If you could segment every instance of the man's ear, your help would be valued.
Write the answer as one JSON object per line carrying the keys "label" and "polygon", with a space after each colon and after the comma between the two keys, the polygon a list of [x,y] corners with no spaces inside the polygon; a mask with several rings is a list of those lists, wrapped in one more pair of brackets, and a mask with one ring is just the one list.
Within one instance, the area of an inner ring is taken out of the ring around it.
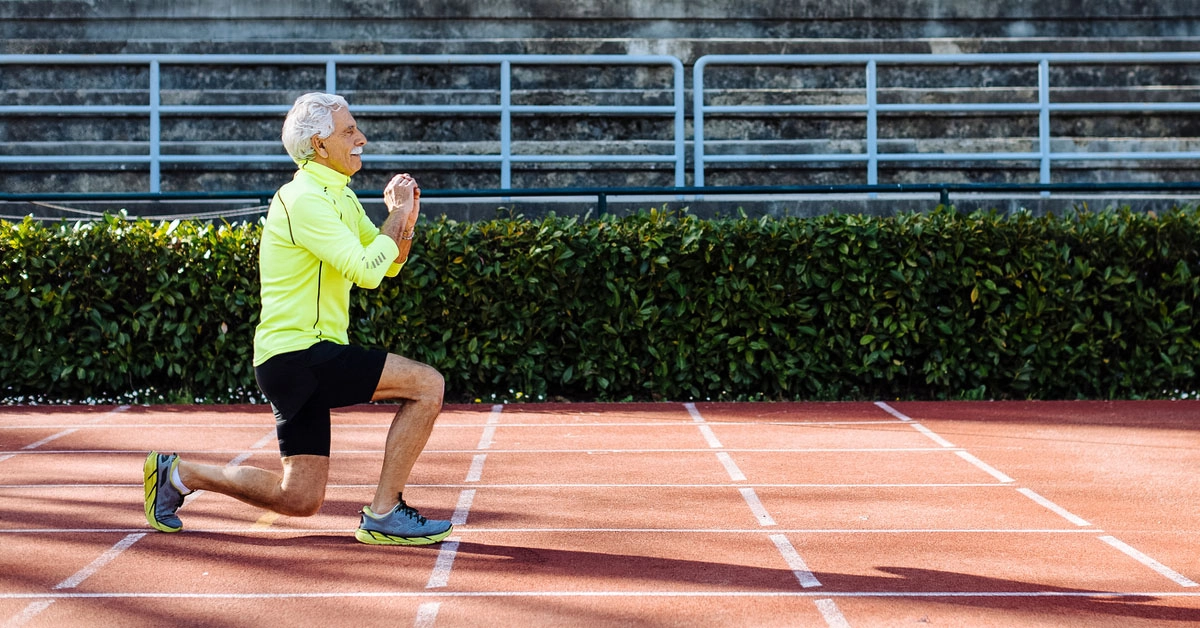
{"label": "man's ear", "polygon": [[317,154],[323,157],[328,157],[323,140],[317,135],[313,135],[311,139],[311,143],[314,149]]}

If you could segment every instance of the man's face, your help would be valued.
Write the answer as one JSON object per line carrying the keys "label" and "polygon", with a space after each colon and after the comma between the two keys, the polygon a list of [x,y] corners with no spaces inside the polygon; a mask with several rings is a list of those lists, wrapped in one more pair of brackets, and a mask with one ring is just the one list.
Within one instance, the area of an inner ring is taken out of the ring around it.
{"label": "man's face", "polygon": [[328,137],[323,139],[313,136],[312,141],[316,152],[312,161],[326,166],[347,176],[352,176],[362,168],[361,150],[367,143],[365,136],[357,127],[355,119],[346,108],[333,111],[334,132]]}

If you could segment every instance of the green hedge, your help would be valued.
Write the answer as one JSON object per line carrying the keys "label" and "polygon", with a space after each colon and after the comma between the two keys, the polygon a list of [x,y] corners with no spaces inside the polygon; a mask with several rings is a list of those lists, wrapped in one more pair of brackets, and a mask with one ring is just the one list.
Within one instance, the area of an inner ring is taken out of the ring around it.
{"label": "green hedge", "polygon": [[[658,211],[587,221],[559,218],[424,223],[407,268],[379,290],[353,292],[351,341],[386,348],[436,366],[446,376],[448,397],[452,401],[538,399],[667,399],[1140,398],[1195,394],[1200,360],[1200,213],[1190,207],[1155,216],[1126,210],[1041,217],[987,213],[964,215],[944,209],[889,218],[833,214],[815,218],[705,220]],[[0,223],[0,291],[6,303],[0,322],[0,397],[13,401],[239,401],[259,398],[249,360],[257,309],[257,225],[159,224],[111,216],[91,224]]]}

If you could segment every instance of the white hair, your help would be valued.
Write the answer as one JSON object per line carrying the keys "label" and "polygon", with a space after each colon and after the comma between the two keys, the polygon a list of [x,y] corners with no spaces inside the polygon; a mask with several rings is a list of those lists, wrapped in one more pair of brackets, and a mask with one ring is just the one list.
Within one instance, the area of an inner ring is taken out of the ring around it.
{"label": "white hair", "polygon": [[298,165],[311,159],[315,152],[311,139],[314,134],[323,139],[328,137],[334,132],[333,111],[350,107],[344,97],[338,95],[314,92],[302,95],[296,100],[284,121],[281,137],[282,142],[289,155]]}

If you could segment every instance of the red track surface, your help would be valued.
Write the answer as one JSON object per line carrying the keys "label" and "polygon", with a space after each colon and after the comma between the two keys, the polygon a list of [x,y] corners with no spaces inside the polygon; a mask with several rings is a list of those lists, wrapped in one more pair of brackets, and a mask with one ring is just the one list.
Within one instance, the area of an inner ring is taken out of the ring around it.
{"label": "red track surface", "polygon": [[322,512],[311,518],[276,517],[217,494],[197,494],[179,511],[186,529],[174,536],[149,530],[142,515],[141,463],[148,449],[176,450],[187,459],[279,467],[272,417],[264,407],[0,408],[0,624],[7,626],[437,626],[948,626],[1200,626],[1200,473],[1200,402],[857,403],[448,406],[415,470],[405,499],[430,516],[457,520],[456,533],[445,544],[424,548],[380,548],[353,541],[358,511],[372,496],[391,409],[366,405],[335,413],[331,483]]}

